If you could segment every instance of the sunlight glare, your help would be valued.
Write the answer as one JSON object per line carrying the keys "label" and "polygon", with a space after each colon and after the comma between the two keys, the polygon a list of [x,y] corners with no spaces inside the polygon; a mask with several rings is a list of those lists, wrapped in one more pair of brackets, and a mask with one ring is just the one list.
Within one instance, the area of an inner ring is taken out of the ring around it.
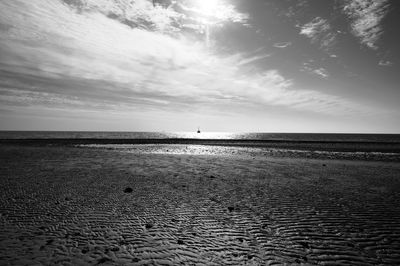
{"label": "sunlight glare", "polygon": [[198,0],[198,4],[200,9],[204,11],[213,12],[211,11],[215,10],[218,5],[218,1],[216,0]]}
{"label": "sunlight glare", "polygon": [[220,3],[220,1],[218,0],[195,0],[195,3],[201,13],[207,16],[213,16],[218,10]]}

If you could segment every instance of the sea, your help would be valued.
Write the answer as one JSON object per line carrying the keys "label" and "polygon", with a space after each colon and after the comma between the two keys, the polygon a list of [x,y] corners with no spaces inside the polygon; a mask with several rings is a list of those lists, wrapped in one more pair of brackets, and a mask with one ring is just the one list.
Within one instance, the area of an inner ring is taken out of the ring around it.
{"label": "sea", "polygon": [[188,139],[221,140],[247,140],[270,141],[306,141],[329,142],[358,142],[391,143],[400,143],[400,134],[366,134],[328,133],[243,133],[221,132],[203,132],[199,133],[195,132],[113,132],[91,131],[0,131],[0,139],[88,139],[121,139],[146,140],[153,139],[157,140],[170,139]]}

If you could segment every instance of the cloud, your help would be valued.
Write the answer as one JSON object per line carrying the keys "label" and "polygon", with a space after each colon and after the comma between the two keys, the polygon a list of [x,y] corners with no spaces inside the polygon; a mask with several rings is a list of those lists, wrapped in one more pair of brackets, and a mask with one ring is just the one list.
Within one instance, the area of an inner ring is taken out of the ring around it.
{"label": "cloud", "polygon": [[10,110],[16,110],[21,107],[53,108],[68,110],[72,108],[100,111],[131,111],[162,110],[179,112],[192,110],[224,110],[228,113],[234,112],[238,106],[261,109],[267,106],[278,106],[283,108],[326,113],[336,113],[362,110],[356,104],[342,98],[310,90],[298,90],[293,81],[285,77],[276,69],[257,69],[248,65],[253,62],[269,56],[264,54],[249,56],[245,54],[219,55],[206,48],[203,42],[185,38],[183,34],[175,37],[163,34],[163,30],[155,27],[151,30],[146,29],[147,22],[143,22],[143,26],[133,28],[125,23],[106,14],[102,10],[91,9],[91,12],[83,12],[55,0],[29,1],[16,0],[0,3],[0,24],[13,25],[0,32],[0,102]]}
{"label": "cloud", "polygon": [[303,66],[302,71],[304,71],[311,74],[319,76],[320,78],[327,79],[330,75],[328,71],[325,68],[321,67],[316,67],[313,60],[309,60],[308,62],[303,63]]}
{"label": "cloud", "polygon": [[322,68],[318,68],[318,69],[313,70],[313,74],[314,73],[325,79],[329,77],[329,74],[326,69]]}
{"label": "cloud", "polygon": [[285,48],[291,45],[293,43],[289,42],[282,42],[278,43],[275,43],[273,46],[277,48]]}
{"label": "cloud", "polygon": [[97,12],[101,13],[112,19],[114,19],[133,28],[142,28],[148,30],[159,30],[172,33],[180,30],[180,21],[184,16],[172,9],[171,5],[165,6],[159,4],[153,5],[151,1],[145,0],[126,1],[118,0],[62,0],[64,3],[82,13]]}
{"label": "cloud", "polygon": [[325,50],[329,50],[336,41],[336,33],[333,33],[330,25],[327,20],[320,17],[316,17],[311,21],[305,24],[301,27],[300,34],[304,35],[310,39],[313,44],[319,44],[320,48]]}
{"label": "cloud", "polygon": [[161,33],[176,37],[183,33],[195,34],[204,41],[209,48],[212,43],[210,35],[210,28],[222,27],[228,23],[238,23],[246,27],[249,26],[248,20],[249,18],[248,14],[238,12],[235,7],[224,0],[208,0],[203,1],[197,0],[153,0],[137,0],[133,1],[119,0],[60,0],[80,13],[89,13],[98,12],[106,16],[132,28],[138,28],[150,31],[163,32]]}
{"label": "cloud", "polygon": [[378,66],[392,66],[393,64],[393,62],[386,60],[380,60],[378,64],[380,65]]}
{"label": "cloud", "polygon": [[134,28],[142,28],[148,30],[155,30],[170,34],[175,34],[185,29],[190,29],[200,32],[204,32],[206,24],[222,25],[228,22],[247,24],[248,15],[237,11],[233,5],[225,3],[225,1],[217,0],[204,4],[204,1],[182,0],[179,1],[165,0],[152,1],[146,0],[124,1],[122,0],[61,0],[65,3],[81,12],[99,12],[109,17]]}
{"label": "cloud", "polygon": [[343,7],[343,12],[348,16],[351,21],[351,25],[353,34],[358,38],[359,38],[361,43],[374,50],[378,49],[378,45],[377,43],[383,31],[381,25],[382,20],[388,12],[389,0],[382,0],[378,1],[372,0],[347,0],[345,5]]}

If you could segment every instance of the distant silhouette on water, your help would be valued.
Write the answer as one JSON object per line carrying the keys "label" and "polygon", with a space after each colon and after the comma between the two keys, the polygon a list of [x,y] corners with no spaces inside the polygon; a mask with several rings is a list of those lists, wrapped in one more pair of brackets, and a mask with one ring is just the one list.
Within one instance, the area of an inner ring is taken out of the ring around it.
{"label": "distant silhouette on water", "polygon": [[199,126],[197,132],[197,133],[201,133]]}

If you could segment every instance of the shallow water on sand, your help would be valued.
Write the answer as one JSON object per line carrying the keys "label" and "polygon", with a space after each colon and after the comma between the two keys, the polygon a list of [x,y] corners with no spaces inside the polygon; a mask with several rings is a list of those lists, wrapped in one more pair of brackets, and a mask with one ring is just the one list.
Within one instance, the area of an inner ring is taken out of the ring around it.
{"label": "shallow water on sand", "polygon": [[299,150],[289,149],[245,146],[239,147],[233,146],[197,145],[172,144],[87,144],[83,144],[76,147],[113,150],[122,152],[142,154],[152,154],[199,155],[222,156],[236,156],[253,157],[258,156],[301,158],[328,159],[364,160],[375,161],[387,161],[400,162],[400,153],[380,152],[341,152],[318,150]]}

